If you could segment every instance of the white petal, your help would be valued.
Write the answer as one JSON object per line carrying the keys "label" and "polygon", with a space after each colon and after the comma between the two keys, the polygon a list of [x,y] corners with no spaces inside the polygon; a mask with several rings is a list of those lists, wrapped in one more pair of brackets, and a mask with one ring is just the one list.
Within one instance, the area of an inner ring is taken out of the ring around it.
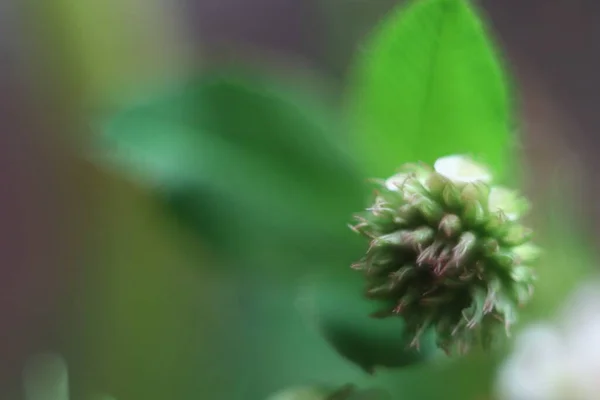
{"label": "white petal", "polygon": [[495,186],[491,188],[489,198],[489,203],[488,203],[490,211],[495,212],[502,211],[509,220],[515,220],[519,218],[524,210],[522,208],[522,204],[515,191],[499,186]]}
{"label": "white petal", "polygon": [[446,177],[456,183],[470,183],[479,181],[487,183],[491,182],[492,176],[489,170],[484,166],[475,162],[467,156],[459,155],[453,155],[440,158],[434,163],[434,169],[440,174]]}

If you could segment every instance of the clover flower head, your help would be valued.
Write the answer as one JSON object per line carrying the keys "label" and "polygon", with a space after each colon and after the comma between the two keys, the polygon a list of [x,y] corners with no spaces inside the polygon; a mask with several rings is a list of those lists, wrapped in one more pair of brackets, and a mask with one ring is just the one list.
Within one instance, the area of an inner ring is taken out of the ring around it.
{"label": "clover flower head", "polygon": [[463,353],[478,342],[485,347],[490,345],[500,326],[508,334],[510,326],[516,321],[518,308],[528,302],[533,292],[535,277],[532,266],[539,256],[539,249],[531,243],[532,231],[519,222],[528,207],[528,202],[515,191],[495,184],[491,172],[484,166],[465,156],[453,155],[438,159],[432,166],[421,163],[403,165],[397,174],[379,183],[373,205],[355,217],[356,223],[350,227],[369,241],[366,255],[352,267],[362,271],[367,281],[367,296],[382,303],[382,309],[373,316],[403,318],[407,328],[414,338],[412,345],[418,348],[421,335],[426,329],[435,329],[438,345],[449,353],[456,351]]}

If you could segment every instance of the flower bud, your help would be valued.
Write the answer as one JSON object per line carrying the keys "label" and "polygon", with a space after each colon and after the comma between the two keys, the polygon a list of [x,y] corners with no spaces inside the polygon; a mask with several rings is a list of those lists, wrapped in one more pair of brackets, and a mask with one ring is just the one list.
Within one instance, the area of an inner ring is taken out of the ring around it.
{"label": "flower bud", "polygon": [[433,168],[418,164],[411,164],[400,168],[400,173],[387,180],[379,195],[382,199],[360,215],[355,231],[368,239],[371,243],[364,260],[356,264],[367,280],[367,296],[382,303],[382,309],[375,315],[380,318],[396,317],[404,319],[407,332],[414,334],[413,345],[418,348],[420,335],[428,328],[435,332],[439,346],[447,351],[463,352],[477,344],[486,346],[493,341],[496,331],[506,331],[516,319],[516,308],[527,303],[532,295],[535,278],[532,266],[539,256],[539,249],[531,243],[532,231],[519,223],[527,202],[514,191],[492,184],[492,177],[487,168],[463,156],[450,156],[437,160]]}
{"label": "flower bud", "polygon": [[452,183],[448,184],[443,190],[442,195],[443,201],[445,206],[452,210],[459,209],[462,204],[461,201],[461,193],[457,186]]}
{"label": "flower bud", "polygon": [[460,234],[462,226],[460,218],[456,215],[452,214],[446,214],[442,219],[438,227],[438,231],[442,232],[447,236],[445,237],[451,238],[456,236]]}

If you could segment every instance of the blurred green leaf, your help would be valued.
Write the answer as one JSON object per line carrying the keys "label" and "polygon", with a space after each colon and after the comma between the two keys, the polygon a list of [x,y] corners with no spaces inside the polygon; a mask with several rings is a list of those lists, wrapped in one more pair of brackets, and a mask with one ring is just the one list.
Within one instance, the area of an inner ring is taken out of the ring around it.
{"label": "blurred green leaf", "polygon": [[295,249],[317,254],[343,248],[349,239],[346,224],[350,214],[362,205],[363,188],[352,159],[345,149],[334,113],[312,95],[251,73],[222,72],[210,73],[137,101],[111,118],[101,127],[103,134],[96,144],[98,151],[95,155],[101,162],[158,191],[186,223],[194,229],[233,246],[238,251],[256,251],[280,241],[293,242]]}
{"label": "blurred green leaf", "polygon": [[[242,376],[245,384],[239,399],[263,399],[285,388],[301,386],[314,386],[337,387],[350,382],[355,383],[366,375],[361,370],[336,353],[298,304],[298,289],[293,282],[261,277],[251,269],[243,269],[247,272],[243,277],[238,295],[243,306],[242,318],[238,321],[241,327],[238,340],[243,350],[238,361],[238,376]],[[311,267],[299,263],[285,266],[294,268]],[[343,306],[343,298],[338,305]]]}
{"label": "blurred green leaf", "polygon": [[[344,276],[353,276],[348,266],[360,255],[359,241],[346,226],[351,214],[363,206],[363,189],[352,159],[346,152],[333,112],[320,105],[319,100],[253,75],[222,73],[209,74],[137,101],[108,120],[101,128],[103,134],[95,144],[99,162],[158,194],[178,219],[221,251],[236,272],[231,281],[240,283],[235,292],[245,318],[222,322],[238,332],[236,339],[242,349],[231,368],[243,377],[235,385],[241,399],[260,399],[282,387],[310,381],[347,382],[363,374],[332,350],[317,330],[310,330],[295,304],[297,279],[309,273],[326,270],[339,278],[333,284],[344,287]],[[335,291],[329,295],[329,303],[344,307],[345,298],[336,299]],[[350,294],[357,303],[362,301],[360,289]]]}
{"label": "blurred green leaf", "polygon": [[357,147],[363,154],[368,173],[376,177],[390,176],[399,165],[405,162],[421,161],[431,163],[438,157],[450,154],[469,154],[489,164],[501,180],[506,171],[506,158],[511,136],[511,120],[507,82],[501,65],[479,17],[468,0],[416,0],[390,14],[371,35],[357,61],[349,98],[356,134]]}
{"label": "blurred green leaf", "polygon": [[345,400],[392,400],[391,396],[386,392],[382,390],[372,388],[374,389],[366,389],[358,390],[354,393],[350,395],[351,396]]}
{"label": "blurred green leaf", "polygon": [[384,400],[389,398],[385,392],[377,389],[358,389],[354,386],[349,384],[337,389],[326,388],[322,386],[289,388],[270,397],[268,400]]}
{"label": "blurred green leaf", "polygon": [[268,400],[328,400],[328,396],[331,390],[327,388],[321,387],[297,387],[295,388],[290,388],[283,391],[279,392],[268,398]]}
{"label": "blurred green leaf", "polygon": [[321,275],[310,279],[302,289],[300,308],[304,315],[308,317],[325,338],[340,355],[370,374],[380,369],[406,367],[428,359],[437,353],[434,336],[429,332],[422,337],[420,351],[409,347],[413,337],[403,334],[403,321],[399,318],[392,318],[383,320],[371,318],[370,314],[377,310],[380,305],[362,298],[363,286],[362,277],[358,274],[353,274],[341,286],[330,276]]}

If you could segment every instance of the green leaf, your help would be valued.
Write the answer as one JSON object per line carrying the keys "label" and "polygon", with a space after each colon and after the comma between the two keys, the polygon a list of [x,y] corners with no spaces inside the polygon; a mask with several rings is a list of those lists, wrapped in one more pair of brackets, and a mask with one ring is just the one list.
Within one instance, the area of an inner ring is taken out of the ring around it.
{"label": "green leaf", "polygon": [[361,207],[363,191],[354,163],[344,147],[334,113],[312,95],[288,85],[266,79],[257,74],[223,71],[208,73],[174,87],[135,101],[103,123],[94,156],[105,165],[158,192],[187,225],[218,242],[227,242],[236,252],[248,257],[247,251],[259,252],[279,241],[287,241],[314,254],[330,251],[348,240],[347,222],[352,212]]}
{"label": "green leaf", "polygon": [[345,400],[391,400],[391,397],[389,393],[380,389],[372,388],[368,389],[359,390],[352,394]]}
{"label": "green leaf", "polygon": [[285,390],[279,392],[268,398],[268,400],[328,400],[329,394],[332,391],[323,387],[296,387],[294,388],[289,388]]}
{"label": "green leaf", "polygon": [[438,157],[450,154],[469,154],[489,164],[500,179],[507,171],[506,159],[511,139],[511,120],[508,87],[504,72],[481,19],[468,0],[412,0],[407,7],[402,7],[385,19],[368,40],[356,63],[349,99],[352,112],[357,146],[363,154],[368,173],[374,177],[390,176],[401,163],[416,161],[432,162]]}
{"label": "green leaf", "polygon": [[[220,313],[223,341],[235,333],[235,355],[229,364],[233,374],[240,377],[233,390],[242,398],[260,399],[282,387],[318,380],[346,382],[364,374],[335,353],[318,332],[310,330],[294,304],[296,279],[312,272],[327,270],[339,278],[334,284],[344,286],[344,276],[351,277],[350,263],[358,257],[352,232],[346,226],[352,212],[362,207],[363,189],[352,161],[337,130],[335,116],[312,97],[306,97],[297,90],[249,74],[211,73],[135,102],[100,125],[102,134],[95,143],[97,162],[158,195],[185,226],[209,239],[227,259],[223,265],[232,267],[225,273],[235,285],[231,297],[239,300],[241,316],[234,319]],[[199,260],[204,273],[215,267]],[[206,384],[206,379],[197,379],[199,385]],[[214,362],[208,358],[203,363]]]}
{"label": "green leaf", "polygon": [[334,389],[321,386],[296,387],[287,389],[277,393],[267,400],[384,400],[389,399],[387,393],[377,389],[359,389],[349,384],[342,387]]}
{"label": "green leaf", "polygon": [[338,354],[359,367],[369,375],[383,370],[410,366],[432,358],[437,352],[434,336],[429,332],[421,338],[420,350],[409,347],[413,337],[404,334],[404,324],[401,318],[376,319],[369,316],[382,305],[366,300],[362,295],[362,277],[356,274],[347,279],[342,286],[326,276],[316,277],[305,286],[300,309],[313,323]]}

